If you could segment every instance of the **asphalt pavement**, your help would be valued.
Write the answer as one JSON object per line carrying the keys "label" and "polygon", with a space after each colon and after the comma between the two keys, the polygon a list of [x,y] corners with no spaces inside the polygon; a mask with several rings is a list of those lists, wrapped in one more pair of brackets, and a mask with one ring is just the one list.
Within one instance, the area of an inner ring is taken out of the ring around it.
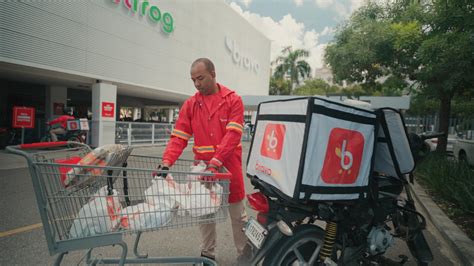
{"label": "asphalt pavement", "polygon": [[[55,257],[49,254],[26,161],[21,157],[9,154],[2,150],[0,154],[0,191],[1,199],[0,212],[2,216],[0,224],[0,265],[49,265],[53,264]],[[418,209],[427,217],[428,224],[425,235],[434,254],[435,260],[431,265],[473,265],[473,241],[469,239],[451,222],[443,220],[435,205],[419,186],[415,185],[414,190],[417,200]],[[200,242],[199,231],[197,226],[170,230],[162,230],[144,233],[140,242],[139,249],[141,253],[147,253],[152,257],[161,256],[167,257],[174,256],[198,256],[200,252],[199,246]],[[217,262],[221,265],[233,265],[237,255],[233,246],[231,228],[229,218],[225,223],[218,224],[218,251]],[[404,242],[397,240],[394,247],[390,248],[386,256],[395,260],[401,254],[407,255],[411,260],[405,265],[416,265],[409,253]],[[106,257],[119,257],[121,250],[118,246],[99,248],[94,251],[93,256],[97,258]],[[84,251],[75,251],[66,255],[63,261],[64,265],[75,265],[84,263]],[[148,147],[136,147],[133,153],[145,155],[161,155],[163,148],[158,146]],[[129,246],[129,254],[132,253],[134,235],[125,235],[124,240]],[[192,151],[188,148],[183,154],[181,158],[186,159],[192,159]],[[244,142],[244,165],[246,160],[249,146],[248,142]],[[246,192],[251,193],[252,187],[246,179]],[[256,215],[253,211],[248,209],[249,215]]]}

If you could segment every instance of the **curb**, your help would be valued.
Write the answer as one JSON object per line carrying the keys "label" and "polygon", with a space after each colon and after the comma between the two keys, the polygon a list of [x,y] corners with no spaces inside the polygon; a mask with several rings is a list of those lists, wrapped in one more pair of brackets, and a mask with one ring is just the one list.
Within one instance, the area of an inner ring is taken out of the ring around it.
{"label": "curb", "polygon": [[474,265],[474,241],[470,240],[464,232],[458,228],[437,205],[419,184],[415,181],[410,187],[416,200],[423,209],[434,226],[451,247],[462,263],[464,265]]}

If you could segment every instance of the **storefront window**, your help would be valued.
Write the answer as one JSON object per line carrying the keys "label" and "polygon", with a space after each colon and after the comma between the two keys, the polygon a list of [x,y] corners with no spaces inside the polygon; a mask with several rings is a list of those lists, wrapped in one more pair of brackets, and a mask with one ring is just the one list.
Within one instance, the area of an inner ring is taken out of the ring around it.
{"label": "storefront window", "polygon": [[133,107],[121,107],[120,110],[120,116],[119,120],[122,121],[133,121]]}

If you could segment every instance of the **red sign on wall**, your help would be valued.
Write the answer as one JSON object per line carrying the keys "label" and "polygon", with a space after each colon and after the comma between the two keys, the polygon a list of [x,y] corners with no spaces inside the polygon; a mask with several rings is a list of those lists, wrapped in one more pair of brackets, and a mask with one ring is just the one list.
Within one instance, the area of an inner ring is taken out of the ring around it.
{"label": "red sign on wall", "polygon": [[110,102],[102,102],[102,117],[110,117],[114,118],[115,116],[114,103]]}
{"label": "red sign on wall", "polygon": [[15,128],[34,128],[35,126],[35,108],[29,107],[24,107],[14,106],[13,109],[13,117],[12,122],[13,120],[12,127]]}

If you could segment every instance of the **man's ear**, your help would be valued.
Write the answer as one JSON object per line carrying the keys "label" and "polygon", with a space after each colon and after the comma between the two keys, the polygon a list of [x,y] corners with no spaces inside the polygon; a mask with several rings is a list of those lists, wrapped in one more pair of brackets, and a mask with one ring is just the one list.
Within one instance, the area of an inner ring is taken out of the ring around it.
{"label": "man's ear", "polygon": [[216,77],[216,74],[214,70],[210,72],[210,73],[213,79],[214,78]]}

